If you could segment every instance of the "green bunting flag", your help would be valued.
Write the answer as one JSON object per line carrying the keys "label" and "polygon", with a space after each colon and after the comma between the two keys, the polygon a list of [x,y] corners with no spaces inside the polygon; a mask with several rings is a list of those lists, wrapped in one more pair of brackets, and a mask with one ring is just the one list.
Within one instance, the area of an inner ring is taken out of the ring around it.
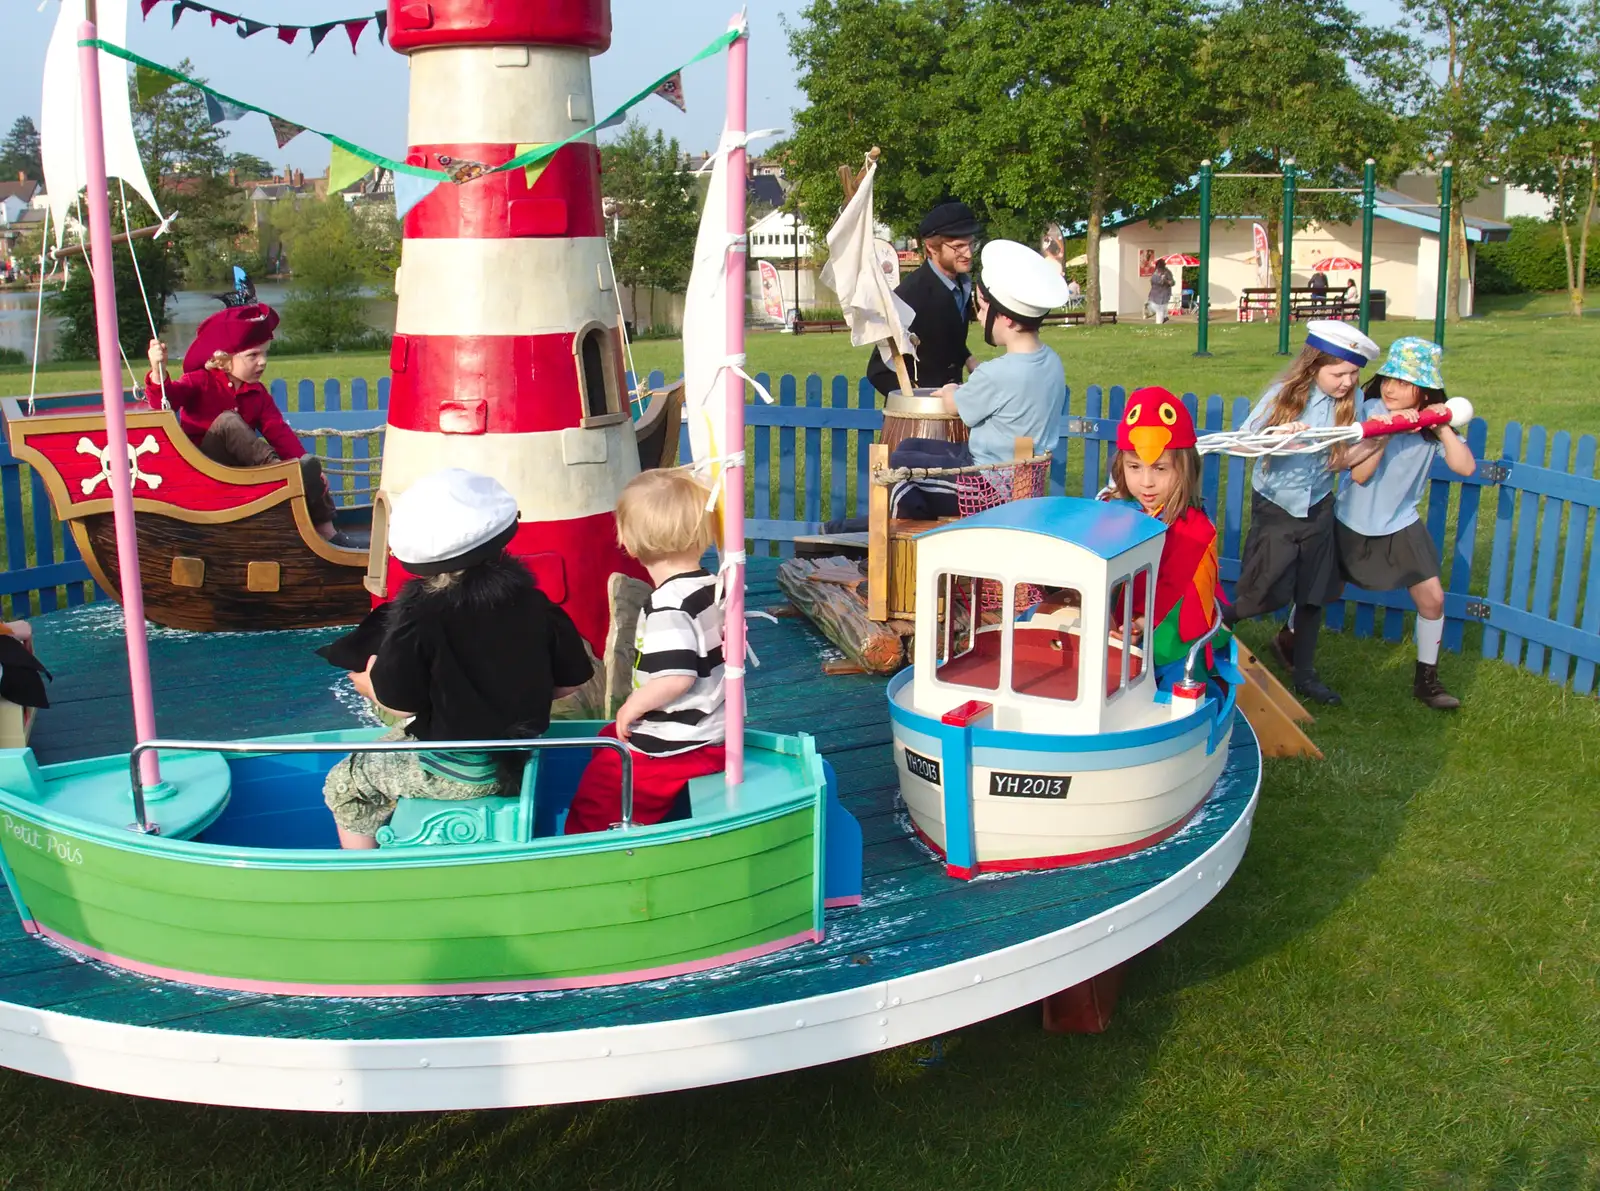
{"label": "green bunting flag", "polygon": [[335,142],[332,147],[327,186],[330,197],[362,178],[373,169],[373,164]]}
{"label": "green bunting flag", "polygon": [[141,65],[136,67],[135,74],[136,95],[139,101],[146,102],[165,92],[175,85],[179,80]]}

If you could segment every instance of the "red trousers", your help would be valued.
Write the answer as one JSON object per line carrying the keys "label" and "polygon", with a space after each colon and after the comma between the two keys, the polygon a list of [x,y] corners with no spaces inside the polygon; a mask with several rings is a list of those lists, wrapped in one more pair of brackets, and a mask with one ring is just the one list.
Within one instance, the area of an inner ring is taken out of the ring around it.
{"label": "red trousers", "polygon": [[[675,799],[691,778],[717,773],[725,770],[725,747],[720,744],[703,746],[688,752],[665,757],[655,757],[632,751],[633,821],[640,826],[659,823],[669,811]],[[565,823],[565,834],[605,831],[621,820],[621,760],[616,750],[596,749],[580,780]],[[599,735],[615,738],[615,724],[608,724]]]}

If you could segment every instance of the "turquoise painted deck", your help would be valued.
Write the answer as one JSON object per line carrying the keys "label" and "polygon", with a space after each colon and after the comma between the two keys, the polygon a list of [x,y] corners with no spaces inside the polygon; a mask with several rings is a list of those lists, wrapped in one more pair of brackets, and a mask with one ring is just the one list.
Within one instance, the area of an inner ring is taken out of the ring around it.
{"label": "turquoise painted deck", "polygon": [[[620,987],[548,993],[396,1000],[303,998],[201,990],[81,962],[22,932],[10,897],[0,895],[0,1001],[122,1024],[231,1035],[319,1039],[447,1038],[544,1032],[689,1018],[821,995],[908,975],[1026,941],[1107,910],[1164,880],[1215,843],[1243,814],[1256,787],[1258,759],[1242,716],[1218,791],[1183,832],[1144,854],[1082,868],[953,881],[916,840],[897,801],[884,680],[867,676],[822,678],[818,666],[830,647],[805,621],[750,622],[750,637],[763,665],[750,671],[752,727],[813,734],[838,774],[842,800],[861,822],[865,837],[865,891],[861,907],[828,911],[826,941],[704,974]],[[212,636],[153,629],[151,639],[160,731],[168,737],[231,738],[353,726],[360,706],[341,674],[309,652],[339,630]],[[98,603],[35,619],[37,651],[56,674],[52,709],[41,716],[32,740],[41,763],[125,750],[132,737],[119,607]],[[756,609],[785,602],[775,587],[775,559],[752,562],[747,605]]]}

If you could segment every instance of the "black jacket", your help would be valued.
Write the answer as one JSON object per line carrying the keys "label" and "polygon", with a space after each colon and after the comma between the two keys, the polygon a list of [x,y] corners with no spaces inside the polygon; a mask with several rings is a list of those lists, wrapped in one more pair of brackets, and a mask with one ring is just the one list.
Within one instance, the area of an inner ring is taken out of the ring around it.
{"label": "black jacket", "polygon": [[594,671],[573,621],[539,589],[524,565],[504,553],[497,559],[467,568],[454,584],[432,591],[423,579],[410,579],[393,602],[379,607],[351,634],[318,650],[336,664],[361,670],[369,650],[377,656],[371,675],[375,694],[384,706],[416,715],[407,732],[418,740],[461,740],[536,737],[547,730],[555,688],[582,685]]}
{"label": "black jacket", "polygon": [[[902,281],[895,291],[915,312],[915,318],[909,329],[918,339],[917,356],[906,360],[914,388],[937,388],[949,383],[962,381],[965,364],[970,354],[967,344],[967,334],[975,303],[969,296],[966,319],[962,318],[954,296],[927,262]],[[887,395],[900,390],[895,368],[884,363],[875,345],[868,360],[867,377],[879,392]]]}

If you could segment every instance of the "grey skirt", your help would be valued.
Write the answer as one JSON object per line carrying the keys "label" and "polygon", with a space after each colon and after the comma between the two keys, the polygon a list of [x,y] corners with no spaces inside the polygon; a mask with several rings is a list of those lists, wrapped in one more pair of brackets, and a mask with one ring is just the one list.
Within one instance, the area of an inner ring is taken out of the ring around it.
{"label": "grey skirt", "polygon": [[1334,499],[1332,493],[1310,508],[1305,518],[1296,517],[1260,493],[1252,493],[1250,529],[1244,547],[1239,580],[1236,584],[1232,610],[1236,619],[1246,619],[1290,605],[1323,606],[1336,600],[1345,583],[1339,572],[1335,532]]}
{"label": "grey skirt", "polygon": [[1363,535],[1341,524],[1337,525],[1336,534],[1340,571],[1348,581],[1366,590],[1379,591],[1407,588],[1440,575],[1440,562],[1434,541],[1419,519],[1395,533],[1379,536]]}

